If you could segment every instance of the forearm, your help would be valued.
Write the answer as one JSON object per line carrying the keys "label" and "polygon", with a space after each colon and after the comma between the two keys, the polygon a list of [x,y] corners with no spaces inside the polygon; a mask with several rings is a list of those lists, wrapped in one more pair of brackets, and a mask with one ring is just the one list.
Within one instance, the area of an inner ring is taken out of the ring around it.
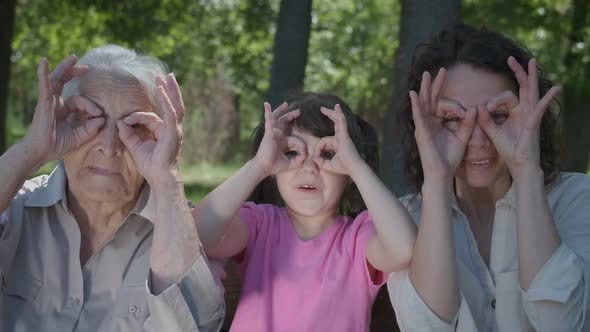
{"label": "forearm", "polygon": [[350,175],[357,187],[371,215],[379,239],[383,246],[387,251],[392,260],[393,265],[399,266],[408,264],[411,259],[416,235],[416,227],[406,209],[377,176],[366,163],[360,162],[354,164],[351,170]]}
{"label": "forearm", "polygon": [[181,179],[178,175],[171,174],[160,178],[157,184],[151,184],[151,195],[155,195],[156,218],[154,222],[154,231],[151,258],[151,270],[153,293],[158,294],[177,282],[194,264],[201,253],[200,247],[201,243],[192,217],[187,204]]}
{"label": "forearm", "polygon": [[537,274],[549,259],[551,258],[558,248],[561,242],[556,228],[553,222],[546,195],[544,184],[543,172],[538,166],[524,171],[518,174],[513,174],[516,195],[518,254],[520,277],[520,285],[523,290],[527,290]]}
{"label": "forearm", "polygon": [[420,225],[412,260],[410,266],[410,278],[416,290],[431,310],[444,320],[451,322],[459,309],[459,298],[458,279],[456,267],[452,214],[452,183],[437,180],[436,182],[425,182],[422,190],[423,200]]}
{"label": "forearm", "polygon": [[0,158],[0,177],[3,181],[3,185],[0,188],[0,213],[6,210],[15,195],[30,175],[34,173],[43,163],[31,150],[25,143],[21,141],[8,149]]}
{"label": "forearm", "polygon": [[265,171],[252,160],[250,160],[235,174],[216,188],[204,198],[195,210],[193,214],[203,240],[204,246],[206,251],[210,248],[216,245],[227,227],[235,216],[241,206],[247,199],[256,186],[266,177]]}

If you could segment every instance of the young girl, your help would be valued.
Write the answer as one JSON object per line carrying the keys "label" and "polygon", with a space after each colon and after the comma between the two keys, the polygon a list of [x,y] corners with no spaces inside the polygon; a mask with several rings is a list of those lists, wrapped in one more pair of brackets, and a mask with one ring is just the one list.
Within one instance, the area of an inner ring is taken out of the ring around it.
{"label": "young girl", "polygon": [[[375,160],[376,149],[365,141],[367,129],[365,121],[361,126],[346,104],[338,97],[315,93],[304,93],[291,99],[272,112],[269,104],[265,102],[265,122],[256,155],[233,176],[208,195],[194,212],[207,254],[213,258],[237,258],[242,264],[242,293],[231,331],[369,331],[371,307],[387,272],[398,271],[407,267],[411,259],[416,230],[407,212],[380,180],[365,160]],[[244,202],[259,183],[268,177],[275,182],[284,206]]]}

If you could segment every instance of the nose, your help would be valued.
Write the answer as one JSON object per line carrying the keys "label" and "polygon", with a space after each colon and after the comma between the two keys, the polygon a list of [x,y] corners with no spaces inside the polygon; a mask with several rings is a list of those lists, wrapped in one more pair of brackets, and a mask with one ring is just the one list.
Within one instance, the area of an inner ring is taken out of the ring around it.
{"label": "nose", "polygon": [[476,123],[473,131],[470,137],[468,142],[468,146],[471,147],[475,148],[484,147],[488,146],[491,142],[488,136],[478,123]]}
{"label": "nose", "polygon": [[124,148],[124,146],[119,137],[118,130],[115,121],[108,121],[100,131],[97,136],[99,140],[98,149],[106,155],[109,156],[116,156],[121,155]]}
{"label": "nose", "polygon": [[313,153],[308,153],[304,161],[303,160],[302,168],[304,171],[309,172],[313,174],[318,174],[319,170],[319,166],[317,164],[313,159]]}

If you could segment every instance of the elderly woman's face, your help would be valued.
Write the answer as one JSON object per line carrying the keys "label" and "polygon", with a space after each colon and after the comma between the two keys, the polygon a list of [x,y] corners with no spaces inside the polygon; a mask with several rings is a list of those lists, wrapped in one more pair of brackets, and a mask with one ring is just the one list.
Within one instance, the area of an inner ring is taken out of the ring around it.
{"label": "elderly woman's face", "polygon": [[[131,155],[119,138],[116,122],[137,111],[152,111],[153,109],[142,86],[130,78],[117,75],[90,72],[83,80],[80,85],[80,94],[95,103],[103,112],[105,124],[94,138],[81,146],[65,155],[64,162],[70,191],[83,198],[105,202],[114,202],[122,204],[129,204],[131,200],[135,198],[142,186],[144,179],[138,172]],[[69,121],[80,121],[81,119],[73,118]]]}

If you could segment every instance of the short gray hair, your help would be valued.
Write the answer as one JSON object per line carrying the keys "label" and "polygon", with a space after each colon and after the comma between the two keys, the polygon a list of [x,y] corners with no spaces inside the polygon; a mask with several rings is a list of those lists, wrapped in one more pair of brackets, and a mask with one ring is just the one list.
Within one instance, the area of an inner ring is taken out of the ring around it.
{"label": "short gray hair", "polygon": [[[134,50],[111,44],[107,44],[89,50],[76,64],[87,65],[90,71],[97,71],[109,73],[121,74],[137,80],[145,89],[145,91],[153,104],[156,104],[156,85],[155,78],[159,75],[166,75],[168,71],[167,65],[154,57],[138,53]],[[80,79],[74,78],[64,86],[63,96],[67,97],[75,95],[79,95]]]}

